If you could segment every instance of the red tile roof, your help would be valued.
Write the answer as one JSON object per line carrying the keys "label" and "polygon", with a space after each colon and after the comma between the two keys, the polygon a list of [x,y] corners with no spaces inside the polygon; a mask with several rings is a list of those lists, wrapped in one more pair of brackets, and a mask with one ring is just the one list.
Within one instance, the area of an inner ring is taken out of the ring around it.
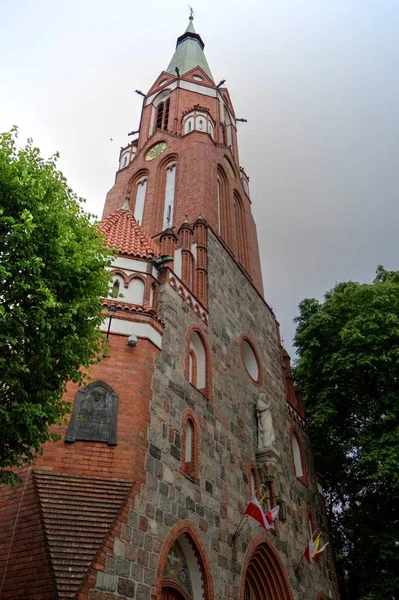
{"label": "red tile roof", "polygon": [[151,259],[154,255],[159,256],[159,248],[136,221],[130,210],[120,209],[107,216],[100,224],[100,230],[106,237],[108,246],[117,249],[119,253],[138,258]]}
{"label": "red tile roof", "polygon": [[95,555],[99,549],[114,520],[127,498],[131,483],[124,481],[94,477],[75,476],[59,473],[35,471],[34,475],[42,514],[43,523],[59,598],[65,600],[74,598]]}

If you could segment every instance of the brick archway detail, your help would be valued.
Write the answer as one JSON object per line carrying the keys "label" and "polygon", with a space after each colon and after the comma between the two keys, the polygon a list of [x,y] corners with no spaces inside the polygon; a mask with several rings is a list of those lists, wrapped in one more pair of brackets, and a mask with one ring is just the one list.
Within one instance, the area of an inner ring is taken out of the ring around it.
{"label": "brick archway detail", "polygon": [[189,520],[185,520],[176,524],[170,531],[163,544],[158,564],[157,573],[157,585],[152,589],[151,600],[162,600],[163,573],[164,573],[168,553],[174,542],[182,535],[186,535],[191,546],[196,556],[201,574],[203,590],[203,596],[204,600],[214,600],[213,585],[210,566],[203,543],[197,531]]}
{"label": "brick archway detail", "polygon": [[241,573],[240,600],[244,600],[245,594],[245,586],[246,580],[256,588],[259,598],[271,598],[274,600],[294,600],[293,595],[285,569],[280,557],[277,551],[268,539],[267,534],[260,534],[253,539],[248,548]]}

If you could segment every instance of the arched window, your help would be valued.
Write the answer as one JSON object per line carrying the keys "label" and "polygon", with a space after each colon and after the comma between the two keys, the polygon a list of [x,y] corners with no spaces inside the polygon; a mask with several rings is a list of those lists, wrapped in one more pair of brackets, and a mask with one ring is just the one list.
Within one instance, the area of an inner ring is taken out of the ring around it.
{"label": "arched window", "polygon": [[152,108],[151,117],[148,135],[151,136],[154,132],[155,129],[166,130],[168,129],[169,120],[170,104],[170,90],[164,90],[155,98],[152,104]]}
{"label": "arched window", "polygon": [[194,130],[202,132],[207,133],[213,138],[214,132],[214,122],[212,118],[209,113],[204,111],[199,111],[198,109],[194,109],[184,115],[182,121],[182,129],[183,135],[187,134]]}
{"label": "arched window", "polygon": [[129,162],[129,151],[123,154],[120,160],[120,164],[119,168],[121,169],[127,166]]}
{"label": "arched window", "polygon": [[297,434],[292,430],[291,437],[291,443],[292,455],[294,467],[294,472],[296,476],[300,481],[306,485],[308,484],[306,467],[304,455],[302,445],[300,440]]}
{"label": "arched window", "polygon": [[169,113],[170,105],[170,98],[167,98],[166,100],[159,103],[157,107],[157,112],[156,121],[157,129],[167,130],[168,128]]}
{"label": "arched window", "polygon": [[234,193],[234,200],[233,200],[235,220],[236,238],[236,249],[238,262],[248,271],[248,260],[247,241],[246,230],[245,215],[243,205],[240,197],[236,191]]}
{"label": "arched window", "polygon": [[224,107],[224,122],[225,120],[224,126],[225,124],[224,133],[224,143],[229,146],[232,147],[232,140],[231,123],[231,119],[228,111],[226,107]]}
{"label": "arched window", "polygon": [[173,218],[175,194],[176,172],[176,161],[172,161],[166,165],[166,178],[165,185],[164,208],[163,223],[162,230],[173,226]]}
{"label": "arched window", "polygon": [[209,351],[202,332],[198,326],[191,326],[187,332],[186,343],[186,362],[185,375],[187,380],[200,391],[209,398],[211,397],[211,368],[209,355]]}
{"label": "arched window", "polygon": [[182,460],[180,472],[198,483],[199,459],[199,431],[196,414],[191,409],[187,409],[183,411],[181,424],[182,430]]}
{"label": "arched window", "polygon": [[298,478],[299,478],[303,476],[303,472],[301,456],[300,448],[298,440],[296,434],[293,434],[292,439],[292,448],[294,463],[295,473]]}
{"label": "arched window", "polygon": [[217,172],[217,202],[218,224],[218,233],[226,243],[230,246],[231,242],[230,212],[228,198],[228,182],[224,170],[218,165]]}
{"label": "arched window", "polygon": [[193,429],[194,429],[192,420],[188,419],[186,424],[186,428],[185,453],[185,464],[193,462],[193,442],[194,436]]}
{"label": "arched window", "polygon": [[195,353],[192,349],[190,349],[189,354],[189,379],[190,383],[196,387],[197,387],[197,357]]}
{"label": "arched window", "polygon": [[129,283],[129,287],[128,294],[129,300],[132,304],[143,305],[145,285],[142,279],[138,277],[134,277]]}
{"label": "arched window", "polygon": [[147,186],[147,176],[143,176],[138,180],[136,182],[135,199],[134,218],[136,219],[137,223],[142,224],[144,209],[145,201]]}
{"label": "arched window", "polygon": [[217,205],[218,225],[218,233],[220,236],[222,232],[221,227],[221,202],[222,192],[221,188],[222,184],[219,175],[217,177]]}
{"label": "arched window", "polygon": [[111,295],[112,298],[118,298],[119,294],[120,285],[120,281],[117,279],[115,279],[113,283]]}
{"label": "arched window", "polygon": [[195,330],[190,337],[190,352],[192,363],[196,363],[197,367],[196,380],[196,384],[192,383],[199,389],[204,389],[206,386],[206,355],[204,346],[200,336]]}

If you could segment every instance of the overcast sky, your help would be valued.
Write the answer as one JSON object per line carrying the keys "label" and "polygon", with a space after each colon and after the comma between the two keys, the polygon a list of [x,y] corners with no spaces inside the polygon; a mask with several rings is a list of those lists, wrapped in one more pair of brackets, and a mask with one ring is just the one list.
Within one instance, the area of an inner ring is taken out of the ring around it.
{"label": "overcast sky", "polygon": [[[247,118],[248,124],[239,124],[240,161],[250,177],[251,195],[259,236],[266,297],[279,319],[286,346],[290,352],[298,303],[305,297],[320,297],[337,282],[345,280],[371,281],[377,264],[398,270],[399,174],[399,0],[202,0],[194,5],[196,29],[205,41],[205,52],[216,82],[225,78],[238,117]],[[57,151],[61,152],[60,166],[74,191],[87,199],[87,208],[100,216],[106,192],[113,184],[120,148],[128,142],[127,132],[138,128],[142,99],[133,92],[137,88],[146,92],[169,62],[177,39],[188,23],[188,9],[186,1],[90,0],[22,0],[18,2],[0,1],[0,130],[7,130],[14,124],[19,125],[21,142],[30,135],[46,157]]]}

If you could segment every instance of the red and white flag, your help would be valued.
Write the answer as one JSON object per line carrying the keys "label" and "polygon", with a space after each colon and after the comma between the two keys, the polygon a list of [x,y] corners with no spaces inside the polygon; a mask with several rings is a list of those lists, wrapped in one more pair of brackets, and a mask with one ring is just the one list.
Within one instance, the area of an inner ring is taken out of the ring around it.
{"label": "red and white flag", "polygon": [[245,512],[246,515],[250,516],[258,522],[260,526],[267,530],[271,528],[267,520],[260,504],[256,497],[253,497],[250,501],[247,508]]}
{"label": "red and white flag", "polygon": [[265,514],[266,520],[270,528],[275,529],[274,522],[277,518],[279,513],[279,506],[275,506],[272,510],[267,510]]}
{"label": "red and white flag", "polygon": [[245,514],[253,518],[267,531],[271,528],[275,529],[274,522],[278,516],[279,510],[279,506],[276,507],[269,511],[269,510],[264,513],[261,505],[255,496],[254,498],[251,499],[245,512]]}

